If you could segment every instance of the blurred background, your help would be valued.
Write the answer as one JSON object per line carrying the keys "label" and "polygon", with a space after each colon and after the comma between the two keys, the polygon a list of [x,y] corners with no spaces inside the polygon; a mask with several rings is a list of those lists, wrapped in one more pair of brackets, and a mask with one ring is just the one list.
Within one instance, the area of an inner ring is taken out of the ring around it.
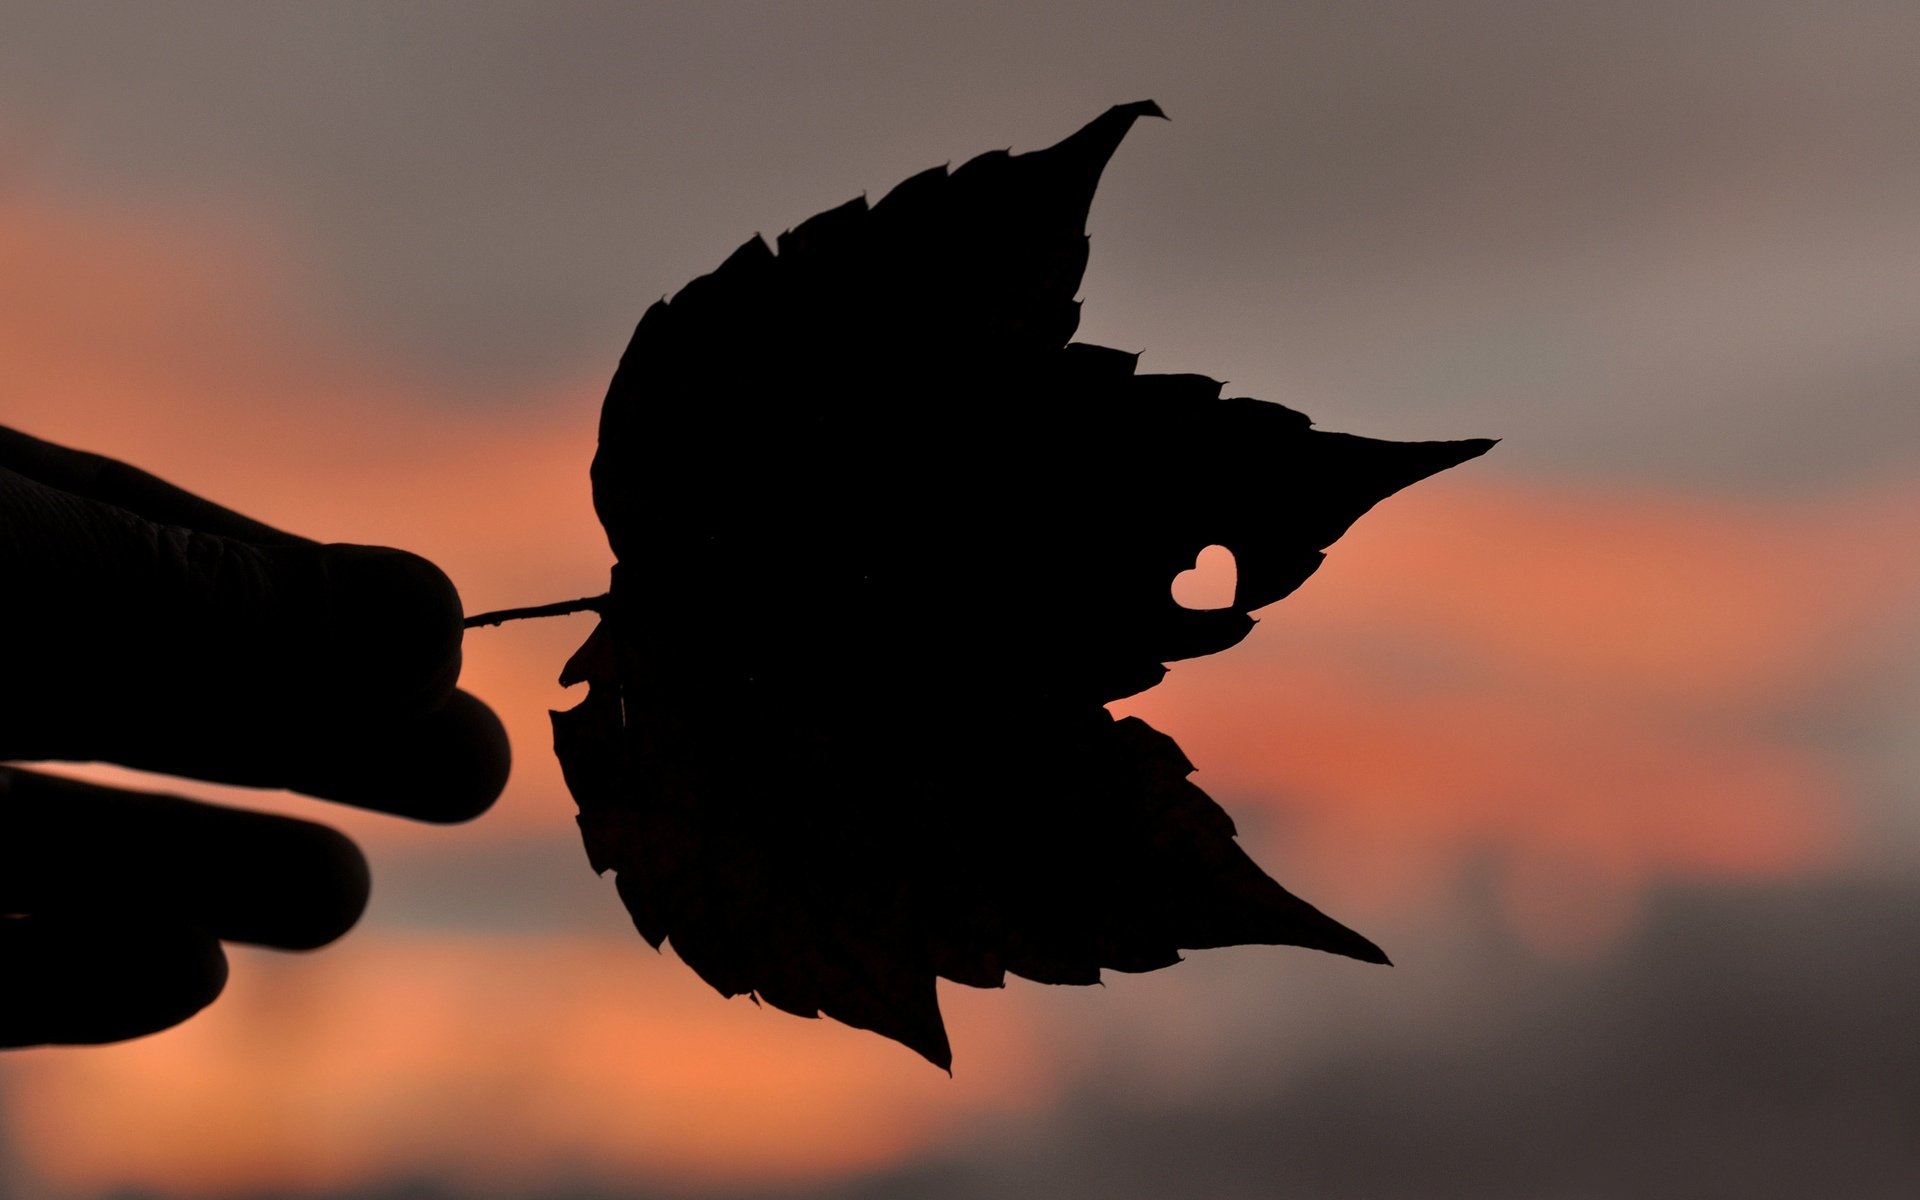
{"label": "blurred background", "polygon": [[1384,503],[1233,653],[1185,664],[1128,708],[1176,737],[1276,878],[1388,948],[1394,970],[1262,946],[1197,953],[1180,967],[1091,989],[944,990],[957,1055],[952,1079],[874,1035],[725,1000],[634,935],[608,881],[588,870],[548,742],[546,710],[574,702],[553,680],[590,616],[471,633],[466,679],[509,723],[518,765],[498,809],[465,828],[431,829],[288,797],[168,784],[191,794],[330,819],[367,847],[377,876],[368,918],[345,942],[310,956],[238,950],[227,996],[181,1028],[115,1048],[17,1052],[0,1060],[0,1192],[7,1200],[789,1198],[1912,1197],[1920,1181],[1920,317],[1920,8],[1910,3],[1217,3],[152,5],[0,2],[0,421],[127,459],[269,521],[323,538],[405,545],[443,564],[475,610],[597,593],[610,565],[585,478],[601,393],[638,315],[740,244],[941,161],[1048,145],[1113,103],[1153,97],[1174,119],[1134,129],[1095,202],[1081,339],[1143,352],[1143,371],[1202,371],[1346,431],[1398,438],[1501,437],[1494,453]]}

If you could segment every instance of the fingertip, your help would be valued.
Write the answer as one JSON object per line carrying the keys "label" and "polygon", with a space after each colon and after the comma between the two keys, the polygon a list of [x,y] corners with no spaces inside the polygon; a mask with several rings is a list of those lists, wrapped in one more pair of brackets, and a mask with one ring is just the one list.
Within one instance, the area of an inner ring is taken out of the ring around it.
{"label": "fingertip", "polygon": [[457,590],[445,573],[427,559],[405,551],[384,547],[339,543],[320,549],[327,582],[335,674],[357,694],[393,714],[426,711],[443,703],[452,693],[460,671],[463,609]]}
{"label": "fingertip", "polygon": [[16,770],[0,817],[0,912],[118,914],[135,923],[157,911],[217,938],[290,950],[309,950],[335,941],[361,919],[370,895],[370,868],[358,845],[339,831],[310,821]]}
{"label": "fingertip", "polygon": [[173,1028],[207,1008],[222,994],[230,976],[229,963],[219,940],[200,926],[158,926],[128,931],[123,938],[105,938],[94,957],[74,975],[74,983],[94,982],[94,989],[74,997],[54,1022],[51,1041],[63,1044],[97,1044],[121,1041]]}
{"label": "fingertip", "polygon": [[324,898],[323,912],[332,915],[332,921],[319,924],[318,931],[321,935],[309,945],[289,948],[309,949],[330,943],[351,930],[364,914],[371,896],[372,876],[368,859],[357,843],[338,831],[323,826],[328,853],[335,869],[329,876],[334,886]]}
{"label": "fingertip", "polygon": [[217,938],[197,926],[152,920],[110,919],[102,915],[38,915],[0,919],[0,957],[9,967],[8,987],[0,991],[0,1045],[95,1045],[128,1040],[179,1025],[211,1004],[223,991],[229,975],[228,962]]}
{"label": "fingertip", "polygon": [[504,722],[488,705],[468,693],[456,692],[455,700],[469,705],[475,710],[470,719],[476,727],[483,727],[483,749],[477,760],[473,795],[483,798],[469,815],[476,817],[489,810],[503,793],[511,774],[512,762],[512,748]]}
{"label": "fingertip", "polygon": [[230,977],[230,965],[221,942],[205,930],[193,929],[178,942],[184,949],[178,975],[179,982],[180,1012],[155,1028],[163,1029],[182,1022],[208,1007],[223,993]]}
{"label": "fingertip", "polygon": [[294,951],[314,950],[337,940],[351,930],[363,916],[371,895],[371,870],[365,855],[358,845],[342,833],[325,826],[288,821],[288,834],[300,843],[273,861],[298,865],[299,877],[292,886],[264,893],[274,896],[278,904],[261,907],[266,926],[259,930],[222,930],[223,937]]}
{"label": "fingertip", "polygon": [[488,705],[468,692],[456,690],[429,727],[428,745],[439,747],[438,762],[431,764],[432,778],[421,780],[421,808],[409,814],[433,822],[451,824],[473,820],[488,811],[503,793],[511,771],[512,751],[504,723]]}
{"label": "fingertip", "polygon": [[442,706],[420,718],[388,726],[339,732],[339,751],[317,759],[286,783],[295,791],[441,825],[470,821],[487,811],[503,792],[511,769],[511,749],[503,723],[482,700],[457,689]]}

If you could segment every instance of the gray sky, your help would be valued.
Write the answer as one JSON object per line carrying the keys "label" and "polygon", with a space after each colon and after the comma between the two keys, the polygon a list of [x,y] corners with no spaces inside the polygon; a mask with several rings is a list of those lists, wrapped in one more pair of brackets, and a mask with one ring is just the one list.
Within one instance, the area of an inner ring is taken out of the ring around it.
{"label": "gray sky", "polygon": [[1392,436],[1504,435],[1498,471],[1560,471],[1757,488],[1903,470],[1920,441],[1920,164],[1910,145],[1920,106],[1920,11],[1904,3],[1824,4],[809,4],[446,6],[10,5],[0,10],[0,97],[15,178],[267,217],[322,267],[328,319],[424,370],[470,376],[478,404],[494,384],[611,362],[645,303],[711,268],[751,231],[775,232],[862,189],[877,193],[921,166],[994,147],[1048,144],[1108,104],[1152,95],[1177,123],[1138,131],[1111,171],[1095,211],[1084,337],[1148,351],[1148,368],[1205,370],[1336,426]]}
{"label": "gray sky", "polygon": [[[406,394],[422,405],[591,407],[645,305],[715,267],[737,244],[943,161],[1050,144],[1113,103],[1152,97],[1174,118],[1132,132],[1095,200],[1082,339],[1144,351],[1143,370],[1205,372],[1339,428],[1390,438],[1503,437],[1470,476],[1527,496],[1625,496],[1620,508],[1568,506],[1573,578],[1638,580],[1618,595],[1726,617],[1646,627],[1708,641],[1741,622],[1743,596],[1717,593],[1715,535],[1764,560],[1754,603],[1805,599],[1783,583],[1833,567],[1837,591],[1900,575],[1919,554],[1875,526],[1875,554],[1848,556],[1848,494],[1910,496],[1920,458],[1920,10],[1911,0],[1620,2],[679,4],[29,4],[0,0],[0,196],[195,217],[285,246],[320,339],[437,385]],[[1402,962],[1390,983],[1308,955],[1200,955],[1180,969],[1035,1005],[1076,1070],[1061,1103],[1018,1127],[967,1126],[957,1141],[829,1191],[862,1199],[1354,1197],[1911,1196],[1920,1178],[1914,896],[1920,633],[1862,649],[1861,659],[1708,705],[1625,687],[1619,729],[1738,746],[1751,727],[1829,767],[1864,837],[1824,879],[1661,882],[1619,941],[1591,960],[1546,962],[1502,930],[1474,891],[1367,926]],[[627,935],[609,886],[588,874],[563,813],[532,835],[395,844],[382,859],[369,934]],[[1520,717],[1613,720],[1579,673],[1532,675],[1513,668]],[[1619,532],[1646,496],[1675,500],[1688,538],[1645,549]],[[467,1195],[424,1169],[333,1200]],[[1477,700],[1493,644],[1435,634]],[[1242,823],[1262,862],[1288,861],[1285,819],[1256,813]],[[43,1200],[42,1180],[11,1180],[0,1159],[0,1200]],[[1920,629],[1920,614],[1872,610],[1859,629]],[[1560,629],[1576,641],[1619,614],[1581,609]],[[1492,626],[1544,624],[1526,594]],[[1420,561],[1404,586],[1440,588],[1446,572]],[[1550,558],[1554,545],[1516,540],[1514,558]],[[1406,714],[1442,718],[1405,684]],[[1803,498],[1823,523],[1794,526]],[[545,1200],[572,1196],[563,1170]]]}

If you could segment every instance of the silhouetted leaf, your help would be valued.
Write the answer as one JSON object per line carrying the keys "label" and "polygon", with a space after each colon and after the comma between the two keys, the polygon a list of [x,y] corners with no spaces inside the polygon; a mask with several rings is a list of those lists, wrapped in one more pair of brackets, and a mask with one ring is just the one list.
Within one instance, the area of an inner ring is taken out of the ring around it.
{"label": "silhouetted leaf", "polygon": [[[1231,819],[1187,778],[1193,768],[1169,738],[1102,706],[1156,684],[1169,661],[1220,651],[1246,636],[1252,610],[1287,595],[1319,565],[1322,550],[1381,497],[1488,449],[1489,441],[1400,444],[1314,431],[1304,416],[1275,404],[1220,396],[1220,383],[1195,375],[1136,375],[1134,354],[1072,343],[1086,253],[1085,218],[1102,169],[1130,126],[1157,106],[1117,106],[1056,147],[1019,156],[998,152],[912,177],[871,207],[859,198],[780,235],[777,252],[757,237],[641,320],[607,394],[593,476],[595,503],[617,558],[607,615],[562,678],[591,685],[582,705],[554,716],[555,740],[595,869],[610,870],[641,934],[656,948],[670,938],[681,958],[720,991],[882,1032],[945,1067],[951,1056],[936,1000],[936,977],[994,987],[1010,972],[1044,982],[1092,984],[1103,970],[1146,971],[1178,962],[1180,949],[1247,943],[1297,944],[1384,963],[1380,949],[1274,884],[1236,845]],[[1192,612],[1173,602],[1169,584],[1210,543],[1232,550],[1239,577],[1231,608]]]}

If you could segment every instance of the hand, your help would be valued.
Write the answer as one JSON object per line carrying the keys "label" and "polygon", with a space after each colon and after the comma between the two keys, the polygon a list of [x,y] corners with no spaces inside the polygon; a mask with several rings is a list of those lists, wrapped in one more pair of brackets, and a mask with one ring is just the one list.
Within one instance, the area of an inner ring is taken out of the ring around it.
{"label": "hand", "polygon": [[[210,781],[283,789],[430,821],[464,821],[486,810],[504,786],[510,758],[503,726],[485,704],[457,689],[462,610],[455,588],[429,561],[394,549],[315,543],[268,527],[110,459],[65,449],[0,427],[0,760],[96,760]],[[213,1001],[227,978],[222,939],[300,950],[326,944],[352,927],[365,905],[369,880],[364,856],[341,833],[304,821],[98,786],[0,765],[0,1046],[117,1041],[171,1026]]]}

